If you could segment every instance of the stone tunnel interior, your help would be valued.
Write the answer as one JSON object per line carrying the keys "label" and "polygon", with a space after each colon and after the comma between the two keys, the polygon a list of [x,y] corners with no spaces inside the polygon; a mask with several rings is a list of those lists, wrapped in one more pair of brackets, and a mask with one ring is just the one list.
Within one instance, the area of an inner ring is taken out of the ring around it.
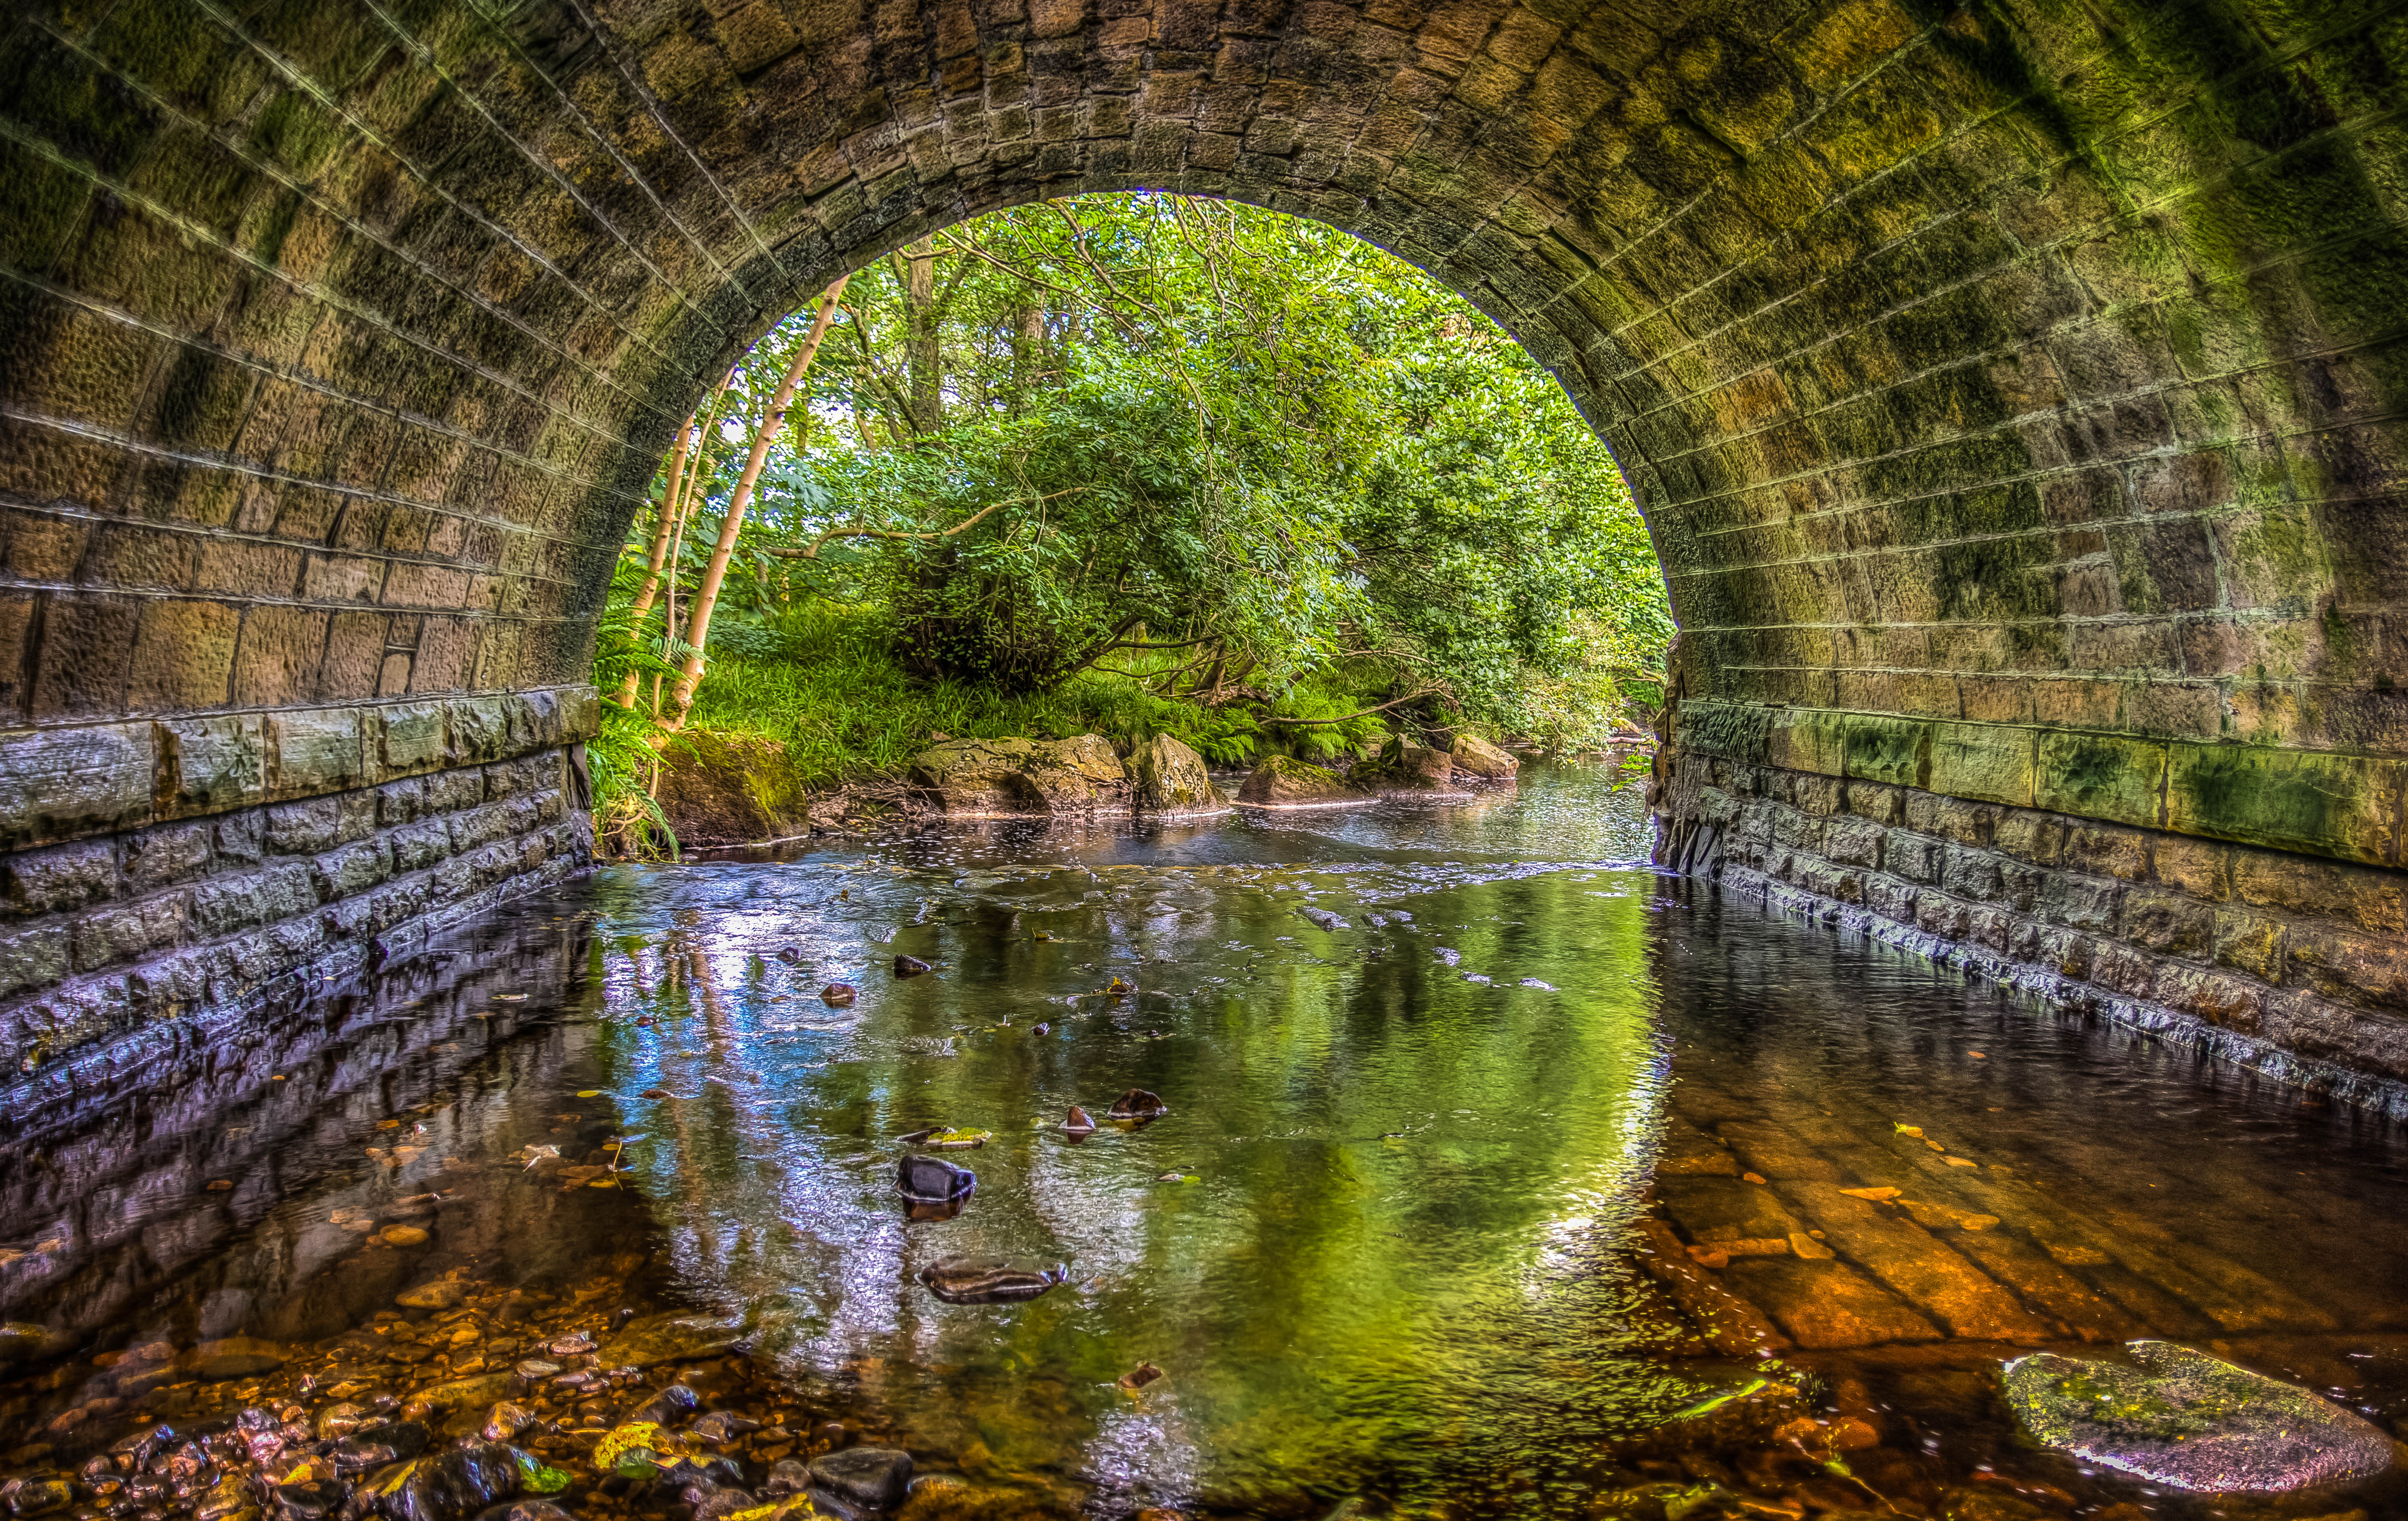
{"label": "stone tunnel interior", "polygon": [[837,275],[953,222],[1049,194],[1149,187],[1243,200],[1335,224],[1431,271],[1525,343],[1614,445],[1653,531],[1681,628],[1667,743],[1651,789],[1665,864],[1919,945],[2265,1068],[2383,1096],[2408,1075],[2408,454],[2406,24],[2374,3],[1573,0],[61,0],[13,4],[0,65],[0,1053],[13,1072],[63,1081],[109,1037],[168,1013],[250,997],[301,968],[359,965],[588,860],[573,748],[595,720],[587,661],[609,570],[672,430],[732,354]]}

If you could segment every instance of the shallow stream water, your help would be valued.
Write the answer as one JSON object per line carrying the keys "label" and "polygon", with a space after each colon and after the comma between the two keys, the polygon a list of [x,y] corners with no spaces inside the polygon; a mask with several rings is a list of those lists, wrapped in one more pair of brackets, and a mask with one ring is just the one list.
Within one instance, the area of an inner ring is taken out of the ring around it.
{"label": "shallow stream water", "polygon": [[[2182,1499],[2021,1442],[1996,1395],[2002,1359],[2168,1336],[2317,1390],[2397,1431],[2408,1395],[2408,1147],[2398,1131],[1870,943],[1653,873],[1639,804],[1612,768],[1555,765],[1481,799],[1085,828],[996,822],[762,858],[616,867],[485,922],[449,951],[188,1053],[115,1095],[16,1105],[0,1143],[1,1475],[64,1472],[143,1422],[210,1419],[241,1400],[500,1380],[539,1340],[497,1308],[440,1335],[394,1297],[443,1275],[609,1331],[679,1309],[722,1326],[644,1376],[733,1380],[796,1431],[832,1418],[961,1482],[1037,1512],[1318,1514],[1352,1496],[1414,1514],[1628,1514],[1635,1485],[1716,1491],[1729,1514],[1943,1514],[2002,1521],[2099,1512],[2311,1514],[2397,1507],[2389,1487],[2229,1504]],[[935,1127],[989,1131],[983,1145],[940,1154],[978,1180],[951,1218],[915,1218],[895,1187],[908,1136]],[[917,1275],[965,1256],[1065,1273],[1027,1303],[944,1303]],[[1787,1396],[1762,1423],[1682,1415],[1722,1392]],[[1125,1089],[1158,1093],[1168,1112],[1142,1125],[1103,1118]],[[552,1394],[565,1433],[624,1388]],[[1072,1104],[1096,1117],[1091,1137],[1063,1130]]]}

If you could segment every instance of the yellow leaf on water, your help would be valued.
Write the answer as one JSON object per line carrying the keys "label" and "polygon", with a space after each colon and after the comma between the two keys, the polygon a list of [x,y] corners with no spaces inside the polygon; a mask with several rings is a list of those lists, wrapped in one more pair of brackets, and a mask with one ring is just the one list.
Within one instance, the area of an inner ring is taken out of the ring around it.
{"label": "yellow leaf on water", "polygon": [[1900,1197],[1901,1190],[1895,1187],[1842,1188],[1841,1193],[1848,1196],[1876,1201],[1885,1201]]}
{"label": "yellow leaf on water", "polygon": [[1896,1133],[1911,1137],[1921,1138],[1924,1132],[1920,1126],[1893,1122]]}
{"label": "yellow leaf on water", "polygon": [[1949,1166],[1971,1168],[1978,1167],[1978,1163],[1971,1159],[1955,1155],[1944,1155],[1942,1159]]}
{"label": "yellow leaf on water", "polygon": [[601,1090],[579,1090],[574,1097],[580,1098],[590,1098],[601,1096]]}

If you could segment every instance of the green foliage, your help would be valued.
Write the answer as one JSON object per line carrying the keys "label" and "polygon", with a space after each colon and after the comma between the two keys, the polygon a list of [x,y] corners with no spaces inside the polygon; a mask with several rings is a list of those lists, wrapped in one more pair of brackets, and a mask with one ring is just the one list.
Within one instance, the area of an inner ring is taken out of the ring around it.
{"label": "green foliage", "polygon": [[[1049,202],[989,214],[859,272],[763,475],[710,636],[711,663],[692,721],[785,739],[805,775],[827,778],[895,769],[935,731],[959,735],[1173,734],[1225,767],[1277,751],[1324,760],[1366,749],[1393,728],[1471,726],[1578,746],[1624,722],[1657,690],[1671,624],[1651,542],[1611,456],[1547,373],[1506,334],[1411,266],[1326,226],[1238,205],[1143,193]],[[694,463],[702,489],[670,556],[681,618],[768,396],[809,327],[808,311],[782,323],[739,362]],[[673,662],[684,654],[656,610],[646,627],[607,633],[602,666]],[[614,742],[613,787],[634,774],[641,735]]]}

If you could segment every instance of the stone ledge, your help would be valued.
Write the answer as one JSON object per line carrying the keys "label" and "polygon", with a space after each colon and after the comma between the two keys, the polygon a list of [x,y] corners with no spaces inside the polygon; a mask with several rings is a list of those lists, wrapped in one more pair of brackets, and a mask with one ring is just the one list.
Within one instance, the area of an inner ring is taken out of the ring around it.
{"label": "stone ledge", "polygon": [[1745,764],[1914,788],[1942,795],[2369,864],[2403,866],[2402,811],[2408,808],[2408,760],[2026,725],[1914,718],[1826,710],[1785,709],[1690,698],[1674,711],[1674,743],[1682,750]]}
{"label": "stone ledge", "polygon": [[1793,885],[1752,867],[1726,867],[1717,882],[1737,893],[1759,898],[1775,911],[1809,916],[2025,991],[2068,1012],[2101,1018],[2151,1039],[2224,1061],[2243,1071],[2378,1112],[2395,1120],[2408,1121],[2408,1083],[2289,1050],[2271,1040],[2240,1031],[2150,999],[2117,994],[2044,965],[2027,962],[1980,945],[1961,942],[1865,906],[1846,904],[1808,888]]}
{"label": "stone ledge", "polygon": [[599,724],[598,694],[592,686],[579,685],[519,693],[426,698],[305,709],[275,709],[0,733],[0,850],[20,849],[265,804],[337,793],[459,767],[505,760],[591,738]]}

